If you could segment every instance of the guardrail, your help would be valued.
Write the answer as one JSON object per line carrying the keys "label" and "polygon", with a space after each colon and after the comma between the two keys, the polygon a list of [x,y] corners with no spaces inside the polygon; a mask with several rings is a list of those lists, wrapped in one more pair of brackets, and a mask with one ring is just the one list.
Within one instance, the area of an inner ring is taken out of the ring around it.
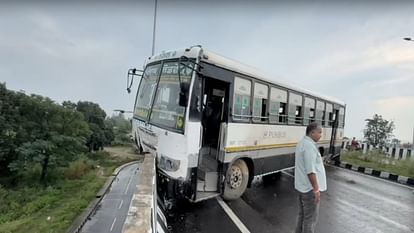
{"label": "guardrail", "polygon": [[153,155],[149,154],[145,154],[144,161],[138,174],[136,174],[140,176],[133,196],[131,201],[127,217],[123,226],[122,233],[153,233],[157,232],[157,197],[156,192],[155,159]]}

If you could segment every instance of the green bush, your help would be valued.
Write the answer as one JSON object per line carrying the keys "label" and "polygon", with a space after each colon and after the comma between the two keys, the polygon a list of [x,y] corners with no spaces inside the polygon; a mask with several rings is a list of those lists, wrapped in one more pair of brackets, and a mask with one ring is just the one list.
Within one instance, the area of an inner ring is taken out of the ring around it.
{"label": "green bush", "polygon": [[66,168],[64,174],[65,178],[72,180],[75,179],[79,179],[89,172],[90,170],[94,168],[93,162],[87,159],[81,159],[70,163],[68,168]]}
{"label": "green bush", "polygon": [[341,156],[341,160],[348,163],[356,166],[360,166],[370,168],[377,170],[384,171],[399,175],[410,177],[414,177],[414,161],[406,159],[407,160],[398,160],[388,157],[382,151],[374,150],[364,154],[358,151],[344,151]]}

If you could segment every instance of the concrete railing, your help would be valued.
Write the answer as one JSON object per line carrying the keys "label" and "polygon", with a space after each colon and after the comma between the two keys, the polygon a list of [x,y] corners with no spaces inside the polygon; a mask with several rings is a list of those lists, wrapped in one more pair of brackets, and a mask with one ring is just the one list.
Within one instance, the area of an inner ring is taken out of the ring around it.
{"label": "concrete railing", "polygon": [[[414,150],[411,148],[402,148],[398,146],[385,146],[380,148],[387,156],[393,158],[401,160],[407,159],[411,159],[414,160]],[[366,153],[375,149],[375,147],[366,143],[361,143],[360,146],[361,149],[363,154],[367,154]],[[347,148],[351,145],[351,141],[345,141],[343,145],[343,149]]]}
{"label": "concrete railing", "polygon": [[155,172],[155,157],[150,154],[145,154],[144,161],[138,174],[139,178],[135,191],[131,201],[127,217],[122,230],[123,233],[153,233],[157,232],[156,228],[157,212],[156,179]]}

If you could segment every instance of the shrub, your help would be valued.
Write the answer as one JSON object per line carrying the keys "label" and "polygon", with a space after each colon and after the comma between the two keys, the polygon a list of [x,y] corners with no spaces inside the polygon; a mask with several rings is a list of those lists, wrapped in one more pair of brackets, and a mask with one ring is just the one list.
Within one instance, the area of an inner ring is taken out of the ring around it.
{"label": "shrub", "polygon": [[65,177],[66,178],[71,180],[75,179],[79,179],[91,170],[94,166],[93,167],[93,162],[87,159],[80,159],[70,163],[68,168],[66,168],[64,173]]}

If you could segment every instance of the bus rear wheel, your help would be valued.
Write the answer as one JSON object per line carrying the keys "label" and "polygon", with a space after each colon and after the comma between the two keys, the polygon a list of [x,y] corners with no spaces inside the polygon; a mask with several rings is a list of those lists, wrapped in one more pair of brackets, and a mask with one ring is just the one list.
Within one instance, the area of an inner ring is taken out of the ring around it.
{"label": "bus rear wheel", "polygon": [[226,174],[226,176],[224,186],[223,199],[228,200],[234,200],[239,198],[245,191],[246,190],[249,178],[249,171],[247,165],[244,160],[240,159],[237,159],[232,165],[228,167]]}

